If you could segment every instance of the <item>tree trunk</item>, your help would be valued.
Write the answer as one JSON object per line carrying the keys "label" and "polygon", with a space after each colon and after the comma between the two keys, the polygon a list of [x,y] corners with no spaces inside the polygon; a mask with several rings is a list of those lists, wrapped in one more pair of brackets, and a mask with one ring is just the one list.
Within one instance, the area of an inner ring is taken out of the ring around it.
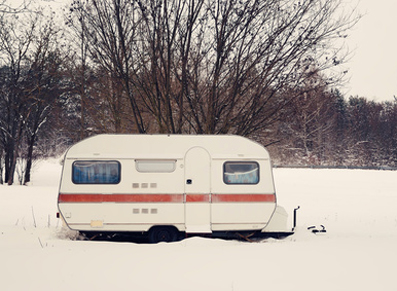
{"label": "tree trunk", "polygon": [[9,141],[7,144],[5,151],[5,180],[4,180],[8,185],[12,185],[13,181],[14,174],[15,170],[15,164],[13,167],[13,161],[17,159],[14,159],[15,154],[14,149],[13,142]]}
{"label": "tree trunk", "polygon": [[24,183],[22,184],[26,185],[29,181],[30,183],[31,174],[30,174],[32,166],[33,158],[33,150],[36,137],[36,136],[34,133],[28,140],[28,150],[26,167],[24,175]]}
{"label": "tree trunk", "polygon": [[12,185],[14,181],[14,176],[16,164],[16,156],[14,152],[12,158],[10,162],[11,162],[8,175],[7,183],[8,185]]}
{"label": "tree trunk", "polygon": [[2,150],[0,150],[0,185],[2,185],[4,183],[3,178],[3,171],[4,167],[3,164],[4,158],[3,154],[4,154]]}

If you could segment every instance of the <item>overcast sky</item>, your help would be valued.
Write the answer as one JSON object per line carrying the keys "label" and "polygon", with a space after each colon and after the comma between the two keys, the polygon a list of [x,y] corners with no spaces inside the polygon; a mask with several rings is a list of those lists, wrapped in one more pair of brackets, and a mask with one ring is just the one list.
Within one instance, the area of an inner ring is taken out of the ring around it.
{"label": "overcast sky", "polygon": [[397,8],[397,0],[361,0],[358,5],[358,8],[363,17],[352,31],[347,42],[349,49],[353,51],[353,55],[350,61],[346,65],[349,70],[350,81],[342,91],[345,92],[345,97],[354,96],[358,95],[373,100],[380,101],[393,100],[393,96],[397,94],[397,24],[396,20]]}
{"label": "overcast sky", "polygon": [[[341,89],[347,99],[350,95],[364,97],[373,100],[380,101],[393,100],[393,96],[397,94],[397,22],[395,18],[397,14],[397,0],[341,0],[355,6],[358,2],[358,12],[364,16],[362,18],[349,34],[346,44],[352,53],[350,61],[344,65],[349,71],[348,75],[349,80]],[[68,2],[63,0],[40,0],[43,3],[49,2],[56,6],[61,6]],[[7,0],[15,3],[21,0]]]}

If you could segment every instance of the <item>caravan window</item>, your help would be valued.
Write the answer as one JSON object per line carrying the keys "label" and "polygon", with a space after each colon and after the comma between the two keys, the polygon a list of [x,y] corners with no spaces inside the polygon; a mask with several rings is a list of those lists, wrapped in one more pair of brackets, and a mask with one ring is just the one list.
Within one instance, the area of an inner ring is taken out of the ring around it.
{"label": "caravan window", "polygon": [[119,162],[115,161],[74,161],[72,168],[72,177],[73,183],[78,184],[118,184],[120,181],[120,177],[121,167]]}
{"label": "caravan window", "polygon": [[224,183],[229,184],[257,184],[259,181],[259,164],[256,162],[225,162],[224,164],[223,177]]}
{"label": "caravan window", "polygon": [[176,160],[136,160],[136,168],[138,172],[147,173],[170,173],[175,171],[176,167]]}

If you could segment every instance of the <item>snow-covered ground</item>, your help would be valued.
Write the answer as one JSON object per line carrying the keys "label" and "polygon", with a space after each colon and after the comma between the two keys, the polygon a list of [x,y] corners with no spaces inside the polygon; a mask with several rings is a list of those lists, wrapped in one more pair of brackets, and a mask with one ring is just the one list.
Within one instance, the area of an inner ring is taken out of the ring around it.
{"label": "snow-covered ground", "polygon": [[[203,238],[191,238],[175,243],[162,243],[155,245],[130,243],[71,240],[55,216],[58,183],[61,169],[56,160],[42,162],[36,167],[31,186],[0,186],[0,290],[184,290],[249,291],[264,290],[361,290],[397,290],[396,270],[397,266],[397,172],[383,171],[343,170],[278,169],[274,171],[279,203],[291,213],[298,204],[302,207],[298,212],[298,226],[296,234],[282,240],[269,239],[254,243]],[[315,235],[307,230],[307,226],[325,224],[328,233]]]}

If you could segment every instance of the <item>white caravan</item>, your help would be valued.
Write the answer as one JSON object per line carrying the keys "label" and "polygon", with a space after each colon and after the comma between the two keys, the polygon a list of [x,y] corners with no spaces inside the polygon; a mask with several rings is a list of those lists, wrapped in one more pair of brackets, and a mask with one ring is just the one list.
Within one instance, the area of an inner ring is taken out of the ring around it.
{"label": "white caravan", "polygon": [[151,242],[176,240],[179,234],[245,234],[249,233],[272,234],[291,234],[292,229],[287,229],[287,212],[277,204],[270,159],[267,150],[259,144],[243,137],[226,135],[109,135],[105,134],[88,138],[72,146],[65,154],[58,199],[58,208],[62,218],[69,228],[85,233],[127,233],[134,232],[147,233]]}

